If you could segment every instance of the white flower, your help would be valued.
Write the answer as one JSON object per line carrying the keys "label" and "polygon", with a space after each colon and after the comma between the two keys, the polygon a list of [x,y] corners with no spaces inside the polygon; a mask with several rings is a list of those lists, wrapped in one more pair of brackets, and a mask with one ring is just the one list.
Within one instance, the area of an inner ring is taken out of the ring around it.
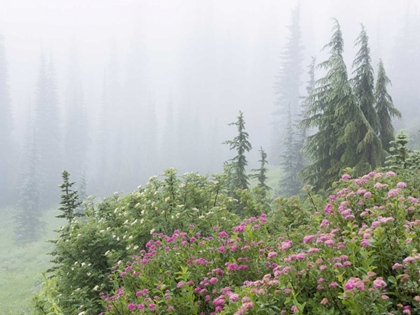
{"label": "white flower", "polygon": [[107,256],[109,254],[110,250],[106,251],[104,255]]}
{"label": "white flower", "polygon": [[99,289],[99,285],[97,285],[92,289],[95,291],[97,291]]}
{"label": "white flower", "polygon": [[130,224],[133,225],[137,223],[137,219],[136,219]]}
{"label": "white flower", "polygon": [[150,232],[150,234],[153,234],[155,231],[155,229],[151,229]]}
{"label": "white flower", "polygon": [[143,224],[144,223],[144,219],[141,219],[140,223]]}

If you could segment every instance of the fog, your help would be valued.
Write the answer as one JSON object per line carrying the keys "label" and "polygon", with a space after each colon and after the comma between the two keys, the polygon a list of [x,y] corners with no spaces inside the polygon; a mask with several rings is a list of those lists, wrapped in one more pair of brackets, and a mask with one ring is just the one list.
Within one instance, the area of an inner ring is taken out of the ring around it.
{"label": "fog", "polygon": [[[282,60],[280,55],[288,41],[292,12],[299,2],[288,0],[208,0],[204,1],[192,0],[0,0],[0,33],[3,38],[8,91],[0,91],[9,95],[10,102],[0,103],[0,111],[10,104],[13,125],[7,126],[12,138],[0,150],[13,153],[13,159],[0,160],[3,182],[0,186],[0,200],[15,204],[31,158],[31,143],[39,149],[36,154],[39,158],[38,175],[51,174],[43,181],[44,196],[59,195],[60,171],[66,167],[75,181],[86,175],[88,193],[102,197],[117,191],[131,191],[168,167],[176,167],[180,172],[197,171],[203,174],[222,171],[223,162],[235,155],[221,142],[234,138],[236,130],[227,124],[235,121],[239,111],[243,111],[253,149],[248,158],[250,169],[257,165],[259,146],[268,150],[268,161],[275,165],[279,155],[271,150],[273,135],[273,113],[276,109],[274,88]],[[357,49],[353,46],[363,22],[368,33],[374,70],[382,57],[393,86],[391,92],[396,107],[402,111],[403,119],[395,122],[396,130],[403,126],[410,130],[418,129],[419,115],[420,57],[420,38],[415,34],[404,42],[401,38],[409,28],[413,34],[420,33],[417,1],[401,0],[301,0],[300,29],[302,37],[303,55],[300,93],[305,96],[306,71],[313,55],[319,64],[327,55],[322,49],[330,40],[333,16],[341,23],[345,44],[345,57],[349,73]],[[38,135],[34,144],[33,130],[37,124],[44,126],[45,137]],[[44,117],[43,105],[57,108],[55,116]],[[408,42],[414,51],[409,58],[404,55]],[[44,86],[54,86],[45,93]],[[57,122],[50,126],[50,118]],[[323,74],[316,71],[317,79]]]}

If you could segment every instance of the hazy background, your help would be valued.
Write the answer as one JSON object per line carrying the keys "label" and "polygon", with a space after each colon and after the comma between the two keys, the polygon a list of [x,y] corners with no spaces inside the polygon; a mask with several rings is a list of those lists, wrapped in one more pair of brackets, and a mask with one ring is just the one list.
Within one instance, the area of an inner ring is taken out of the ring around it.
{"label": "hazy background", "polygon": [[[0,33],[4,38],[14,124],[13,135],[19,163],[13,167],[17,174],[24,167],[25,135],[36,110],[37,93],[41,54],[54,65],[61,131],[65,137],[73,95],[81,95],[75,120],[83,126],[77,129],[82,133],[86,156],[77,161],[64,156],[60,168],[67,168],[76,180],[85,171],[90,194],[103,196],[118,190],[128,191],[145,182],[147,178],[172,165],[183,171],[213,172],[220,171],[223,162],[233,156],[226,147],[220,143],[235,136],[235,128],[226,125],[235,120],[239,110],[244,111],[247,127],[254,149],[249,156],[250,167],[255,167],[258,159],[257,149],[261,146],[270,153],[271,124],[274,107],[274,86],[276,74],[281,64],[280,53],[287,40],[292,10],[299,2],[288,0],[204,0],[153,0],[147,1],[115,0],[0,0]],[[337,18],[341,25],[345,42],[345,57],[349,68],[356,52],[353,44],[360,30],[360,22],[365,25],[369,36],[374,68],[381,57],[395,87],[404,80],[406,74],[393,70],[397,36],[406,24],[407,17],[417,18],[417,1],[401,0],[301,0],[301,28],[305,60],[302,66],[306,69],[312,55],[320,62],[326,58],[321,50],[331,37],[332,17]],[[420,119],[417,108],[406,123],[411,125]],[[405,113],[405,109],[400,106],[401,99],[396,98],[395,106]],[[19,179],[13,183],[19,188]],[[304,74],[302,81],[308,80]]]}

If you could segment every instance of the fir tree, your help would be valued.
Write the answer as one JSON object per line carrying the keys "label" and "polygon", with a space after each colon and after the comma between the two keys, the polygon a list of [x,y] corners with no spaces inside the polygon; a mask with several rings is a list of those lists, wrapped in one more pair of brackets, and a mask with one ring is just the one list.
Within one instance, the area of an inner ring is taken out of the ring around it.
{"label": "fir tree", "polygon": [[284,152],[281,157],[282,175],[279,183],[279,187],[280,193],[287,196],[291,196],[297,194],[301,187],[300,183],[297,179],[298,174],[301,169],[301,165],[298,165],[300,152],[298,150],[297,146],[298,144],[295,139],[296,135],[292,121],[290,110],[288,112],[288,118],[286,128],[286,134],[284,140]]}
{"label": "fir tree", "polygon": [[84,101],[83,92],[80,75],[80,68],[78,63],[76,51],[72,50],[70,57],[70,63],[69,78],[67,92],[67,98],[65,122],[64,143],[64,163],[69,170],[73,173],[79,175],[82,171],[87,162],[89,137],[88,126],[88,121],[84,109]]}
{"label": "fir tree", "polygon": [[396,134],[395,140],[390,142],[390,155],[387,156],[385,164],[386,165],[385,170],[391,170],[396,171],[409,170],[410,172],[414,170],[416,171],[420,170],[420,151],[416,150],[411,150],[407,147],[410,140],[407,134],[403,128]]}
{"label": "fir tree", "polygon": [[276,97],[275,102],[276,110],[273,114],[275,119],[274,124],[273,151],[273,155],[276,159],[275,163],[279,162],[278,158],[280,157],[283,146],[283,136],[285,132],[282,128],[287,120],[287,112],[289,108],[293,116],[298,114],[299,108],[299,102],[300,96],[299,92],[301,76],[303,72],[302,68],[303,54],[302,52],[303,48],[301,41],[300,18],[300,6],[298,5],[292,12],[292,19],[291,24],[288,28],[290,32],[285,46],[281,54],[281,66],[276,77],[275,90]]}
{"label": "fir tree", "polygon": [[50,61],[48,65],[44,54],[41,54],[36,96],[35,119],[35,126],[39,148],[40,158],[40,168],[43,178],[44,194],[42,198],[42,205],[45,207],[49,206],[54,201],[54,197],[50,193],[57,184],[59,180],[56,174],[60,171],[61,145],[61,131],[59,114],[58,109],[58,99],[52,61]]}
{"label": "fir tree", "polygon": [[313,163],[304,168],[301,173],[306,182],[315,186],[315,189],[328,189],[337,178],[341,170],[346,167],[354,167],[356,175],[361,175],[381,165],[383,155],[383,151],[380,140],[368,122],[359,106],[351,87],[343,57],[344,44],[339,23],[335,19],[331,41],[324,47],[330,49],[330,56],[328,60],[320,64],[321,68],[326,70],[327,75],[316,82],[313,91],[309,97],[309,108],[301,125],[307,128],[314,127],[318,129],[316,133],[308,137],[305,147],[306,151]]}
{"label": "fir tree", "polygon": [[246,172],[247,161],[245,153],[250,151],[252,149],[252,145],[248,140],[249,136],[245,129],[245,122],[244,117],[242,112],[240,111],[236,122],[228,124],[237,126],[238,134],[233,140],[229,140],[224,142],[224,144],[228,144],[230,146],[230,150],[234,150],[238,153],[234,158],[230,160],[232,165],[233,179],[233,186],[237,189],[247,189],[249,184],[248,179]]}
{"label": "fir tree", "polygon": [[251,171],[256,173],[251,175],[250,174],[250,178],[254,178],[257,179],[258,183],[258,187],[260,188],[263,195],[264,196],[266,196],[267,192],[271,189],[266,183],[267,179],[267,171],[268,173],[267,165],[268,161],[267,160],[267,153],[263,150],[262,146],[259,151],[261,159],[259,160],[260,164],[260,168],[258,169],[254,169]]}
{"label": "fir tree", "polygon": [[44,223],[41,219],[41,201],[42,197],[41,193],[42,181],[39,165],[40,165],[40,156],[38,150],[38,144],[36,136],[36,132],[32,128],[31,136],[27,138],[29,142],[28,144],[29,148],[22,185],[20,189],[18,208],[17,212],[14,218],[16,223],[15,230],[15,238],[17,243],[27,243],[37,241],[44,228]]}
{"label": "fir tree", "polygon": [[79,200],[78,192],[71,189],[75,182],[70,182],[69,179],[70,174],[65,169],[62,174],[63,183],[59,186],[62,192],[61,196],[60,205],[59,211],[63,212],[55,217],[60,218],[65,218],[69,223],[76,217],[83,215],[80,213],[76,212],[77,208],[83,203]]}
{"label": "fir tree", "polygon": [[370,49],[368,43],[368,37],[363,25],[360,33],[355,43],[356,46],[360,46],[360,48],[353,63],[353,70],[354,77],[351,81],[353,85],[353,90],[359,102],[359,105],[366,119],[377,134],[379,130],[379,123],[378,116],[374,108],[375,99],[374,94],[374,76],[373,69],[371,65]]}
{"label": "fir tree", "polygon": [[13,152],[12,129],[13,125],[11,104],[9,92],[7,63],[5,54],[4,39],[0,34],[0,149],[0,201],[0,205],[4,205],[8,200],[8,196],[10,192],[10,187],[13,186],[11,173],[13,157]]}
{"label": "fir tree", "polygon": [[382,60],[380,60],[378,68],[378,72],[376,85],[375,92],[375,107],[379,121],[379,136],[381,140],[383,148],[389,153],[390,148],[390,144],[394,139],[394,130],[391,117],[397,117],[401,118],[401,114],[399,110],[394,107],[392,98],[388,93],[387,89],[387,85],[391,83],[389,79],[386,74]]}

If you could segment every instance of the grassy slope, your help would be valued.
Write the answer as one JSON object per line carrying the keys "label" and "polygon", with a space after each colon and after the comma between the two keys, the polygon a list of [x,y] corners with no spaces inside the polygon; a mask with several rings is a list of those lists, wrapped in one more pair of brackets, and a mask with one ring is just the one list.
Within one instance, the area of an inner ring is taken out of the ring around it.
{"label": "grassy slope", "polygon": [[38,289],[42,281],[42,272],[46,270],[49,266],[49,261],[51,258],[46,254],[52,250],[52,244],[46,242],[46,240],[55,238],[53,230],[56,229],[61,222],[55,218],[57,211],[49,211],[45,213],[44,219],[46,223],[46,231],[39,241],[23,246],[15,246],[13,239],[13,213],[14,209],[0,209],[0,310],[0,314],[29,314],[32,293]]}

